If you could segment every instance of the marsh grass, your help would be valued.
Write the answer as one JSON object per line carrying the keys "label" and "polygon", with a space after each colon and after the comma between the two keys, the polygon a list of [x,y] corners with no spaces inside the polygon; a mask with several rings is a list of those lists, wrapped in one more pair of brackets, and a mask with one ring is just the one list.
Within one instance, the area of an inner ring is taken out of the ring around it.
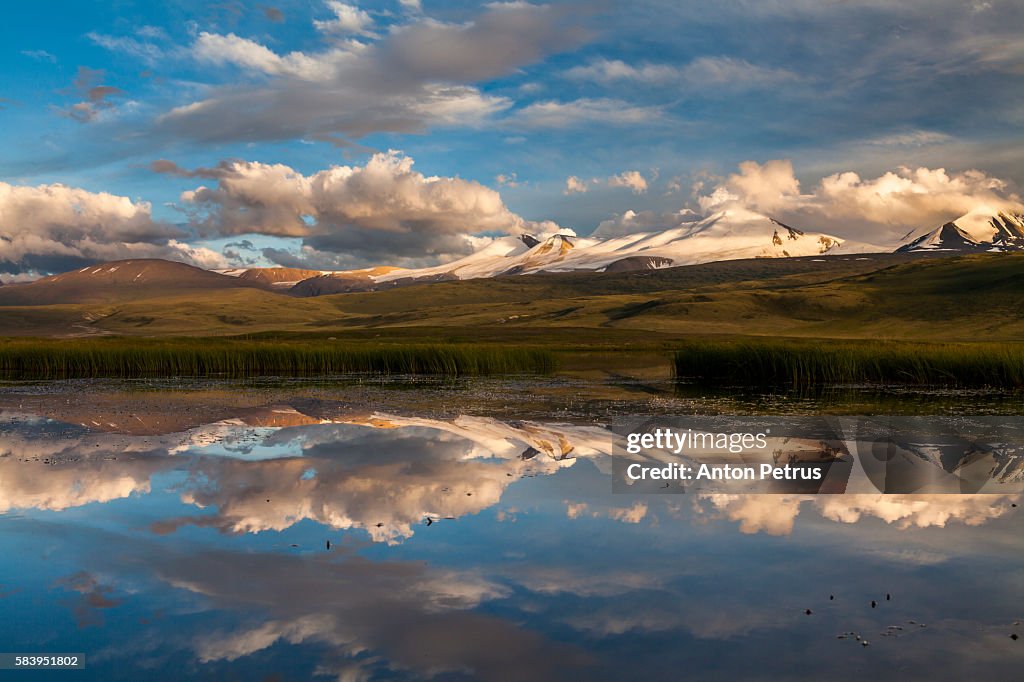
{"label": "marsh grass", "polygon": [[169,339],[165,340],[105,338],[81,340],[0,339],[0,376],[15,379],[186,377],[316,376],[349,373],[462,375],[545,373],[554,370],[554,356],[546,350],[465,344],[453,345],[360,345],[328,340],[306,341],[258,341],[215,339]]}
{"label": "marsh grass", "polygon": [[741,384],[783,384],[801,388],[818,386],[860,383],[1024,387],[1024,344],[934,344],[899,342],[741,340],[692,342],[677,350],[674,357],[674,373],[679,378],[691,378],[706,382],[733,382]]}

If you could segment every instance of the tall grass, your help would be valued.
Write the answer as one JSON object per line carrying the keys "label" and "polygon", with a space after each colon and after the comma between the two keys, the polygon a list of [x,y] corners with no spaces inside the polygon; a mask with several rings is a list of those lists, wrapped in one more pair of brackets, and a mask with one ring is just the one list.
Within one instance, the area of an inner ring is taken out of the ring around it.
{"label": "tall grass", "polygon": [[456,345],[357,345],[336,341],[252,341],[217,339],[140,340],[136,339],[105,338],[82,340],[35,340],[13,339],[0,341],[0,377],[30,379],[180,377],[310,376],[351,373],[474,375],[512,373],[544,373],[554,369],[553,355],[545,350],[464,344]]}
{"label": "tall grass", "polygon": [[860,383],[945,384],[972,386],[1024,387],[1024,344],[934,344],[897,342],[743,340],[729,341],[691,342],[674,354],[674,370],[677,377],[704,381],[756,384],[788,384],[801,388],[825,385]]}

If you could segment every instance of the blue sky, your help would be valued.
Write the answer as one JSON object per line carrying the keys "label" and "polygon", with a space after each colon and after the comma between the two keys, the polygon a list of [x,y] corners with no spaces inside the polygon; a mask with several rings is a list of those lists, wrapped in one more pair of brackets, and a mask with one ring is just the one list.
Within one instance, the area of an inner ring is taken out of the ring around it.
{"label": "blue sky", "polygon": [[[788,160],[800,185],[794,196],[813,196],[821,228],[844,237],[868,230],[878,218],[820,205],[819,180],[839,172],[856,171],[865,192],[878,192],[872,180],[901,167],[947,170],[944,189],[960,193],[924,212],[885,221],[875,237],[985,201],[1016,201],[1022,174],[1021,128],[1024,123],[1024,8],[1017,2],[770,1],[506,4],[447,2],[134,2],[11,3],[6,8],[0,55],[0,181],[17,188],[62,185],[148,204],[126,232],[53,219],[36,227],[0,228],[11,244],[43,235],[52,245],[0,249],[0,271],[15,273],[127,254],[124,244],[183,244],[221,247],[245,234],[255,247],[249,259],[268,263],[265,246],[295,254],[294,263],[340,268],[384,260],[413,264],[453,258],[480,246],[479,235],[551,230],[550,222],[583,234],[627,211],[648,212],[650,229],[671,227],[672,215],[728,181],[742,161]],[[368,202],[362,214],[327,204],[340,198],[276,197],[265,182],[244,197],[227,186],[241,171],[229,163],[284,164],[307,179],[335,165],[363,167],[374,153],[392,150],[415,162],[413,168],[389,166],[407,180],[367,196],[353,183],[342,199]],[[460,212],[410,186],[434,176],[469,181],[446,186],[463,204]],[[418,209],[381,216],[379,202],[407,189],[417,194]],[[4,222],[25,215],[34,200],[23,191],[17,206],[0,213]],[[198,202],[182,201],[182,193],[203,186],[223,190]],[[502,208],[479,214],[471,207],[494,200],[482,187],[499,192]],[[237,226],[241,215],[261,214],[250,233]],[[105,239],[119,247],[103,250],[90,245]],[[154,173],[154,160],[174,162]],[[280,227],[282,211],[295,226]],[[96,221],[112,219],[104,207]],[[985,177],[957,175],[972,169]]]}

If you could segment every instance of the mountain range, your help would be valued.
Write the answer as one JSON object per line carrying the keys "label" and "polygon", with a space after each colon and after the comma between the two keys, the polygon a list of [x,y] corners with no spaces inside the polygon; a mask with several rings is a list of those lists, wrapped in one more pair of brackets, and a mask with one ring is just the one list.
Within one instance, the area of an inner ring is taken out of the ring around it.
{"label": "mountain range", "polygon": [[983,215],[977,211],[924,233],[909,233],[896,249],[848,240],[823,233],[805,231],[752,211],[731,209],[666,230],[601,238],[556,234],[542,239],[526,234],[498,238],[474,254],[439,266],[416,269],[385,266],[349,271],[331,271],[278,267],[208,271],[180,263],[151,259],[137,259],[100,264],[26,283],[12,284],[0,288],[0,305],[19,306],[115,302],[130,293],[132,298],[181,294],[199,290],[263,289],[298,297],[381,290],[422,283],[544,273],[626,273],[708,263],[751,259],[822,258],[886,253],[934,255],[1024,250],[1024,214],[1006,213]]}

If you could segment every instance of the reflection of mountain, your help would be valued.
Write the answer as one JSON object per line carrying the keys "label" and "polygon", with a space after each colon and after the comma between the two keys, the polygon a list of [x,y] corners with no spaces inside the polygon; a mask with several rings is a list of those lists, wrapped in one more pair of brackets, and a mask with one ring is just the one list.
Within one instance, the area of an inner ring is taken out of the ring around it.
{"label": "reflection of mountain", "polygon": [[[153,527],[160,532],[172,532],[183,525],[205,525],[233,534],[283,529],[308,519],[332,528],[363,528],[376,541],[394,542],[411,536],[424,519],[441,520],[476,514],[497,504],[513,482],[529,477],[550,475],[573,465],[577,458],[591,458],[600,470],[607,471],[613,434],[601,427],[463,416],[447,420],[356,410],[339,404],[311,401],[295,406],[282,405],[236,410],[237,417],[162,436],[107,433],[6,412],[0,424],[0,511],[19,509],[60,510],[149,492],[153,475],[174,474],[181,502],[206,510],[202,515],[162,520]],[[902,526],[942,525],[954,519],[973,525],[1006,513],[1006,496],[901,496],[876,494],[814,497],[708,495],[717,511],[741,522],[741,531],[787,532],[803,503],[835,521],[854,521],[868,514]],[[570,518],[600,517],[635,523],[646,519],[650,508],[607,496],[570,506]],[[999,474],[1021,480],[1020,457],[999,463]],[[989,452],[958,466],[992,467],[996,461]],[[928,458],[918,457],[922,465],[935,466]]]}
{"label": "reflection of mountain", "polygon": [[[163,522],[156,527],[164,533],[188,522],[213,526],[230,533],[285,529],[306,518],[336,528],[363,528],[378,542],[409,537],[425,517],[463,517],[495,505],[511,483],[524,477],[549,474],[572,464],[576,456],[608,454],[611,434],[601,428],[465,417],[447,421],[405,417],[314,403],[303,407],[318,414],[307,415],[289,406],[237,410],[237,417],[161,437],[94,432],[74,425],[51,441],[37,431],[45,423],[19,416],[0,433],[0,449],[8,454],[0,463],[0,509],[26,508],[59,509],[122,498],[137,492],[148,492],[152,475],[177,469],[188,470],[181,498],[185,503],[216,510],[212,515]],[[520,456],[531,448],[539,454],[526,460]]]}

